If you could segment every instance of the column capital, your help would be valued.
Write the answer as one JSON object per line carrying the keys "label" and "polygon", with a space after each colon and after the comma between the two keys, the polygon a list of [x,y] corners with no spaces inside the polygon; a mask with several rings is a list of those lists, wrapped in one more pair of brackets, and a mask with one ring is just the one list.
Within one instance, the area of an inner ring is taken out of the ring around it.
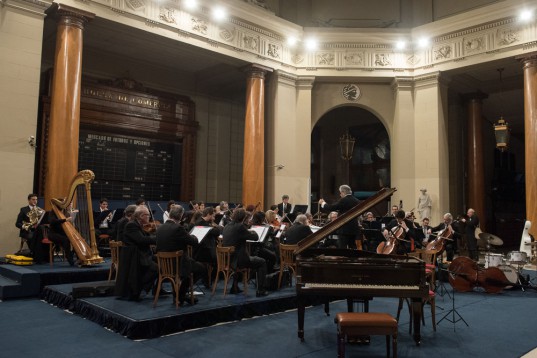
{"label": "column capital", "polygon": [[516,56],[515,59],[523,63],[523,68],[525,68],[537,66],[537,52],[533,52],[522,55]]}
{"label": "column capital", "polygon": [[392,80],[391,85],[393,91],[402,90],[412,90],[414,87],[414,78],[410,76],[397,76]]}
{"label": "column capital", "polygon": [[273,70],[274,69],[258,64],[251,64],[244,67],[243,68],[243,72],[247,73],[248,78],[254,78],[265,79],[265,75],[272,72]]}
{"label": "column capital", "polygon": [[311,89],[313,86],[315,80],[315,76],[298,76],[297,83],[297,88],[302,89]]}
{"label": "column capital", "polygon": [[55,3],[52,7],[47,10],[47,14],[52,15],[57,19],[58,24],[62,24],[66,26],[70,26],[77,27],[84,30],[84,25],[95,18],[95,14],[86,11],[67,5],[59,3]]}

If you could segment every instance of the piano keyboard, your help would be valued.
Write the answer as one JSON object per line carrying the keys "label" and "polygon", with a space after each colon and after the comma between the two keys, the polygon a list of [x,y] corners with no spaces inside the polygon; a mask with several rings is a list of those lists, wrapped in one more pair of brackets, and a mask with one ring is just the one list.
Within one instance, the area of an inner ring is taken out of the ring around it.
{"label": "piano keyboard", "polygon": [[323,288],[338,289],[371,289],[394,290],[419,290],[420,288],[419,286],[399,285],[385,285],[363,284],[350,284],[344,283],[340,284],[328,283],[304,283],[302,288],[318,288],[325,289]]}

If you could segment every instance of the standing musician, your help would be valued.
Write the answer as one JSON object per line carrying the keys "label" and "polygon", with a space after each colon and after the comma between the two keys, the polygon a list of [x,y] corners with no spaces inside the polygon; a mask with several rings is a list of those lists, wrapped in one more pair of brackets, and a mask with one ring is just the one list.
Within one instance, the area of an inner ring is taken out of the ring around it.
{"label": "standing musician", "polygon": [[479,224],[479,217],[475,214],[475,210],[470,207],[467,211],[467,219],[462,217],[461,221],[465,223],[465,236],[470,258],[475,261],[478,261],[479,259],[477,248],[477,241],[475,237],[475,231]]}
{"label": "standing musician", "polygon": [[[338,211],[340,215],[354,208],[359,202],[359,200],[353,196],[350,186],[346,185],[340,185],[339,190],[341,199],[337,202],[331,205],[327,204],[325,200],[321,198],[319,202],[321,210],[327,212],[334,211]],[[338,243],[338,248],[347,248],[356,249],[356,240],[358,240],[362,237],[359,225],[357,220],[351,220],[340,228],[337,232],[339,238]]]}
{"label": "standing musician", "polygon": [[453,234],[450,240],[445,240],[444,243],[447,257],[447,261],[452,261],[457,247],[457,240],[456,240],[459,235],[454,229],[452,225],[453,223],[453,216],[449,213],[445,213],[443,217],[443,222],[436,226],[432,228],[427,232],[431,235],[429,240],[437,238],[430,234],[438,232],[445,230],[449,227],[453,230]]}
{"label": "standing musician", "polygon": [[397,241],[396,249],[396,253],[400,255],[405,254],[411,252],[411,242],[415,237],[415,232],[413,227],[413,223],[406,219],[406,213],[402,210],[398,210],[395,214],[395,219],[389,222],[385,228],[383,233],[385,237],[389,238],[389,235],[393,235],[394,231],[402,230],[402,235],[398,236]]}
{"label": "standing musician", "polygon": [[279,215],[283,218],[287,215],[291,213],[292,206],[293,205],[289,204],[289,196],[285,194],[285,195],[282,196],[282,202],[278,204],[277,205]]}

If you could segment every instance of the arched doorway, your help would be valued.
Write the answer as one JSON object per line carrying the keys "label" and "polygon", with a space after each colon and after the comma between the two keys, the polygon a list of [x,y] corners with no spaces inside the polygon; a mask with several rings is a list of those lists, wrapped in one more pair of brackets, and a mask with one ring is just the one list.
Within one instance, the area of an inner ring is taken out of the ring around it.
{"label": "arched doorway", "polygon": [[[345,106],[333,109],[323,115],[313,128],[311,140],[311,188],[312,202],[316,202],[321,197],[327,200],[333,200],[337,199],[339,184],[349,184],[357,197],[364,198],[384,187],[390,187],[390,142],[386,129],[379,119],[370,111],[356,106]],[[341,157],[339,138],[347,132],[356,140],[351,160],[345,160]],[[377,208],[377,215],[384,215],[385,208]]]}

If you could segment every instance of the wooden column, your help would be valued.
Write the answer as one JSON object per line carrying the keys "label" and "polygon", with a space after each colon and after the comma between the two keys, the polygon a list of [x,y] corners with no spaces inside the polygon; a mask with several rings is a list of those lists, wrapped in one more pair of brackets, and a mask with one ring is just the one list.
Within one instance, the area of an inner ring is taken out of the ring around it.
{"label": "wooden column", "polygon": [[530,233],[537,237],[537,167],[534,160],[537,156],[537,52],[518,57],[523,64],[524,88],[524,107],[525,117],[524,121],[525,127],[525,170],[526,192],[526,219],[532,222]]}
{"label": "wooden column", "polygon": [[467,153],[468,173],[467,182],[468,188],[467,205],[466,209],[471,208],[475,209],[476,213],[479,218],[481,230],[485,231],[486,220],[485,201],[484,161],[483,148],[483,133],[482,100],[488,97],[482,93],[475,93],[467,96],[468,119],[467,124],[467,142],[468,146]]}
{"label": "wooden column", "polygon": [[264,139],[264,105],[265,93],[264,89],[265,75],[271,69],[258,65],[251,65],[244,70],[247,74],[246,108],[244,138],[242,202],[244,206],[260,203],[259,209],[264,211],[264,174],[265,162],[264,158],[265,154]]}
{"label": "wooden column", "polygon": [[47,142],[47,164],[45,170],[45,209],[50,210],[50,198],[60,198],[65,196],[71,180],[78,170],[78,156],[80,113],[80,102],[82,63],[82,34],[85,23],[93,18],[93,14],[60,4],[58,4],[56,14],[58,18],[57,37],[54,70],[52,84],[51,108],[49,126],[49,134]]}

